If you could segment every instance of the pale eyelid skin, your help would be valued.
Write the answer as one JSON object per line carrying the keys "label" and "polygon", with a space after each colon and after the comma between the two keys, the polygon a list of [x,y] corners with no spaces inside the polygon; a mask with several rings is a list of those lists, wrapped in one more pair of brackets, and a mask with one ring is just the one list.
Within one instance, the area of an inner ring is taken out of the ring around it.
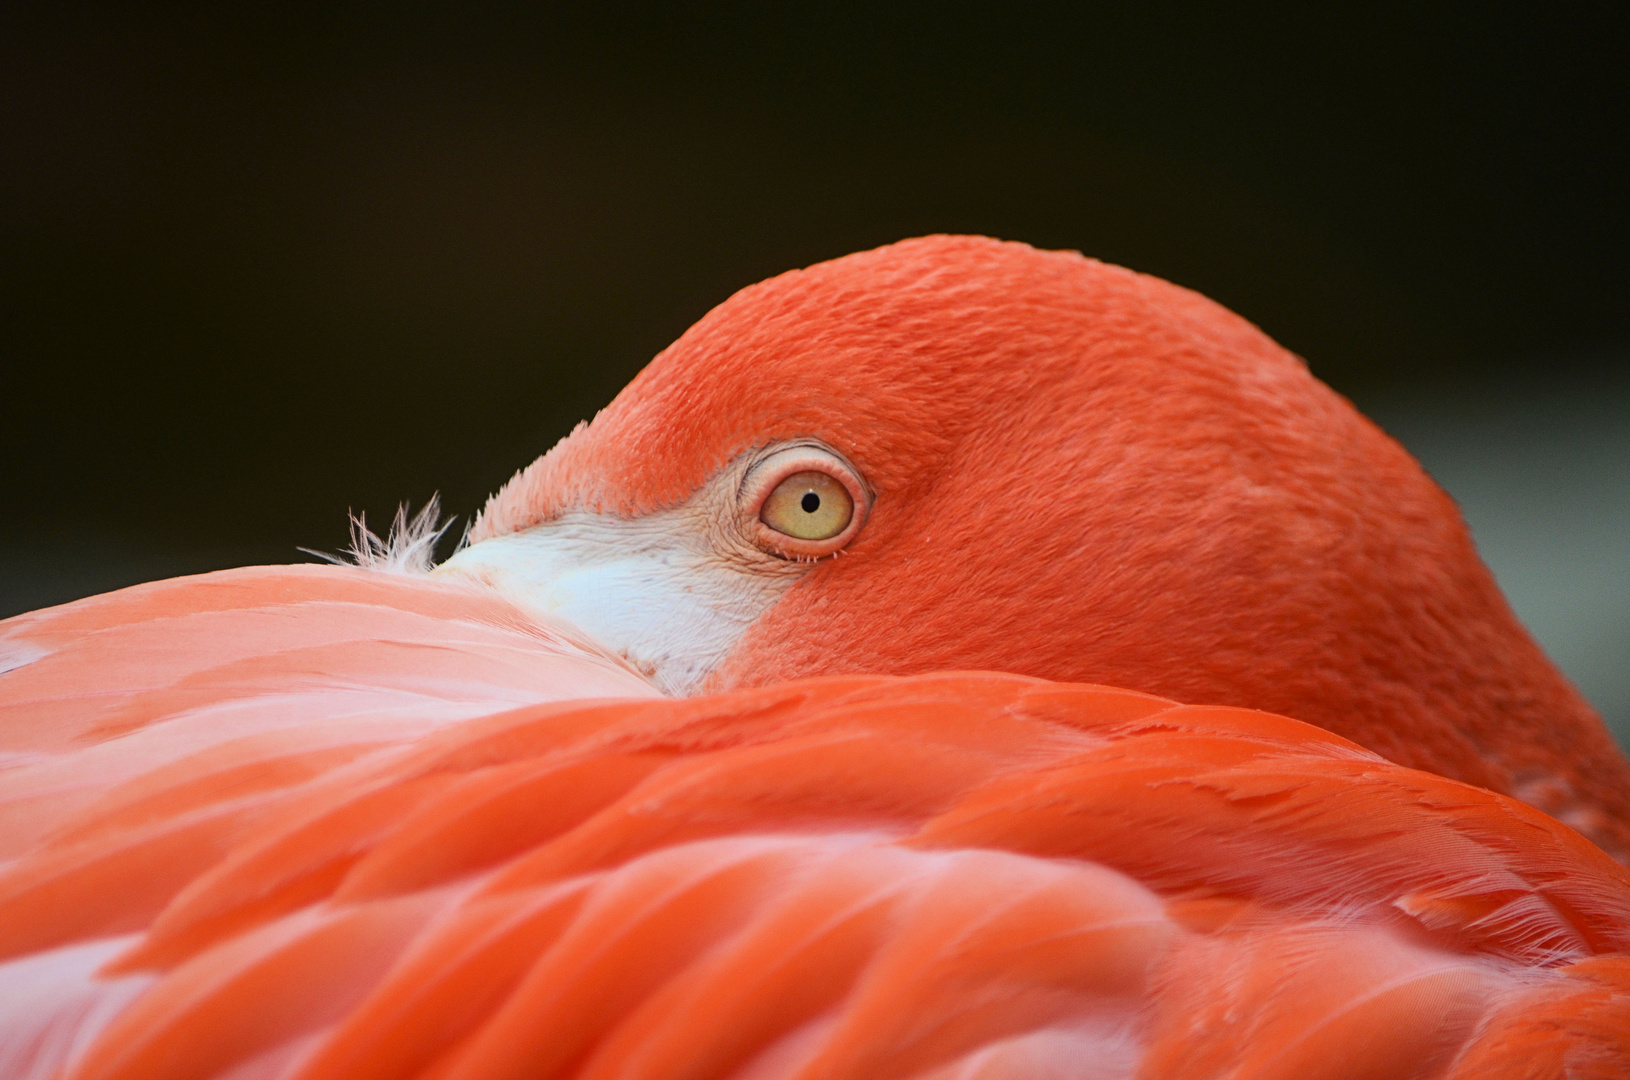
{"label": "pale eyelid skin", "polygon": [[[857,471],[840,453],[813,440],[801,439],[771,445],[739,456],[680,505],[631,519],[574,509],[520,532],[490,538],[462,550],[434,571],[437,575],[479,581],[522,606],[572,624],[601,645],[617,653],[664,692],[680,696],[698,691],[744,633],[821,559],[842,550],[863,528],[874,498]],[[758,519],[763,500],[783,478],[807,469],[825,472],[843,484],[855,502],[852,520],[839,534],[822,541],[800,540],[778,532]]]}

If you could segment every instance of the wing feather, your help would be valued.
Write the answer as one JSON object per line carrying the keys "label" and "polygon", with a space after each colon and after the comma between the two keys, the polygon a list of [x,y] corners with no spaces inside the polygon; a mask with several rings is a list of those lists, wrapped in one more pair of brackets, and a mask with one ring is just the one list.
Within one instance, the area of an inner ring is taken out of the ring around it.
{"label": "wing feather", "polygon": [[580,1077],[663,1078],[1327,1077],[1625,1075],[1630,1063],[1630,874],[1567,828],[1502,796],[1393,765],[1329,733],[1268,713],[1187,706],[1124,691],[986,674],[812,680],[683,701],[662,699],[623,666],[484,594],[417,580],[323,567],[243,571],[140,588],[2,624],[0,642],[20,663],[0,677],[0,820],[15,826],[0,884],[0,1061],[15,1075],[57,1080]]}

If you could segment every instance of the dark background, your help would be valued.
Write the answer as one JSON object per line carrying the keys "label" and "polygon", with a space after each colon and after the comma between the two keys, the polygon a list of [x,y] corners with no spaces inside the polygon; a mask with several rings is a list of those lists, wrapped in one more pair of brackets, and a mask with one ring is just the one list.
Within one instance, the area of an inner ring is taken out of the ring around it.
{"label": "dark background", "polygon": [[167,13],[43,6],[0,14],[0,615],[164,574],[301,558],[295,546],[343,547],[348,507],[379,519],[436,491],[461,514],[611,396],[656,351],[732,290],[782,270],[928,231],[974,231],[1086,252],[1199,289],[1254,320],[1401,437],[1463,503],[1482,547],[1525,618],[1610,717],[1630,726],[1630,10],[1624,3],[1263,9],[1218,5],[832,7],[825,5],[602,10],[592,21],[489,5],[343,3]]}

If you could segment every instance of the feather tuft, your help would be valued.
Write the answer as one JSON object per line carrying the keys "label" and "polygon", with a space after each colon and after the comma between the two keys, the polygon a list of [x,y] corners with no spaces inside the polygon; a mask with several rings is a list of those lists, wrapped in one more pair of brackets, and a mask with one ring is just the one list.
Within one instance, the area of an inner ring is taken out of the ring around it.
{"label": "feather tuft", "polygon": [[[365,512],[350,514],[351,545],[345,552],[334,554],[301,547],[301,551],[338,565],[351,565],[385,573],[413,576],[429,573],[435,566],[435,546],[457,518],[442,519],[439,494],[434,494],[417,513],[409,515],[409,503],[400,504],[387,533],[383,538],[368,528]],[[468,541],[468,526],[459,546],[463,547]]]}

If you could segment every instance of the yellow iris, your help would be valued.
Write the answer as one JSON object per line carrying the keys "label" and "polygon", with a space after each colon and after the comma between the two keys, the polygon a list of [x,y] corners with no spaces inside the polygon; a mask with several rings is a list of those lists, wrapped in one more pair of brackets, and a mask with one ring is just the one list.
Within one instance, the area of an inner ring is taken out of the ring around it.
{"label": "yellow iris", "polygon": [[852,497],[845,486],[827,473],[818,471],[803,471],[789,475],[778,484],[762,505],[760,519],[772,529],[797,539],[813,541],[828,539],[841,533],[851,521],[854,509]]}

